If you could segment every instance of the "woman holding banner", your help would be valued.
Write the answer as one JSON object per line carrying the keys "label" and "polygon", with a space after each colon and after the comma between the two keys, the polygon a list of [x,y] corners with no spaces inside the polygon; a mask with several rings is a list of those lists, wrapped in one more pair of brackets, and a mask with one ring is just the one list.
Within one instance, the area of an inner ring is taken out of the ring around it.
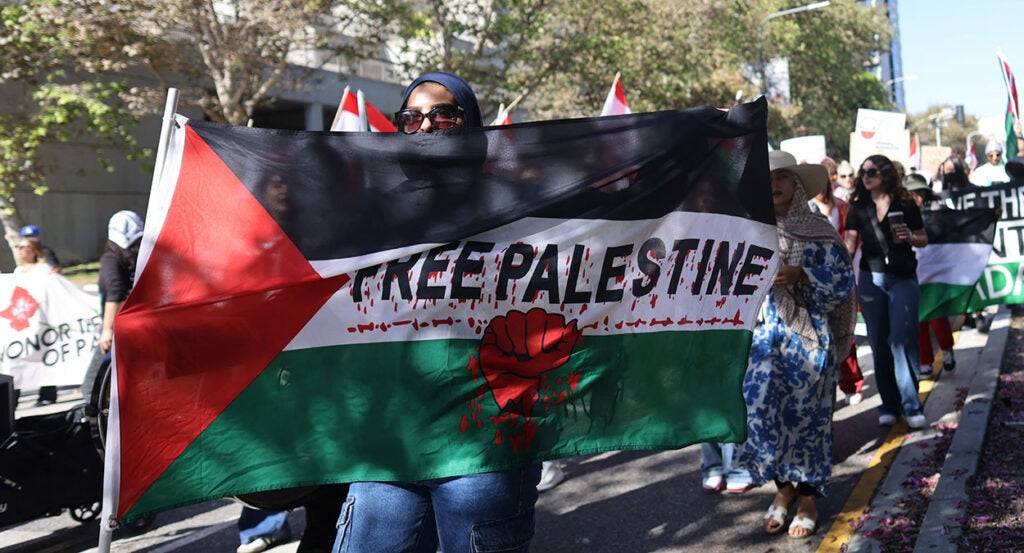
{"label": "woman holding banner", "polygon": [[[34,274],[39,276],[34,278],[38,278],[54,272],[54,267],[45,260],[45,252],[41,242],[28,237],[22,236],[19,242],[14,248],[16,266],[13,272],[17,274]],[[57,386],[42,386],[39,390],[38,399],[36,405],[40,406],[52,404],[57,401]]]}
{"label": "woman holding banner", "polygon": [[864,160],[857,175],[845,232],[845,244],[852,255],[861,243],[860,274],[858,280],[859,301],[867,328],[868,339],[873,353],[875,376],[882,402],[879,412],[879,425],[892,426],[901,414],[913,430],[928,426],[918,395],[919,355],[919,328],[918,321],[920,292],[916,274],[917,260],[913,248],[926,246],[928,242],[920,210],[902,184],[896,167],[886,156],[873,155]]}
{"label": "woman holding banner", "polygon": [[826,493],[832,470],[832,421],[836,363],[850,351],[856,314],[852,296],[854,281],[851,260],[837,232],[824,217],[811,212],[807,200],[828,185],[828,173],[822,165],[797,163],[792,155],[782,151],[769,152],[773,201],[778,222],[780,269],[762,308],[762,315],[754,330],[748,369],[742,384],[748,412],[748,440],[741,446],[740,465],[749,469],[757,486],[774,479],[778,493],[764,517],[764,530],[771,535],[784,530],[792,503],[796,502],[796,513],[788,530],[789,537],[803,540],[815,532],[817,519],[816,496]]}
{"label": "woman holding banner", "polygon": [[[334,551],[372,551],[432,553],[440,546],[443,551],[463,552],[487,549],[491,551],[527,551],[534,532],[534,508],[538,495],[537,487],[542,469],[536,464],[513,469],[416,481],[394,482],[354,482],[342,507]],[[400,110],[395,115],[396,127],[404,134],[429,133],[440,130],[482,126],[482,117],[475,94],[463,79],[447,73],[429,73],[414,80],[406,90]]]}

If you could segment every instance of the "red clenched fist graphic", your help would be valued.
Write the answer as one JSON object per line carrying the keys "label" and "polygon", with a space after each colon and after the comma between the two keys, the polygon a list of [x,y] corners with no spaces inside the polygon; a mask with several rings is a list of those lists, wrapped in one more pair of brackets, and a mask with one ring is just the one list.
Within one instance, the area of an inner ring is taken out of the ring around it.
{"label": "red clenched fist graphic", "polygon": [[560,314],[550,314],[539,308],[535,308],[526,313],[511,310],[506,316],[494,318],[485,330],[479,346],[480,365],[500,409],[506,410],[510,403],[518,404],[524,417],[529,419],[537,397],[542,374],[565,363],[582,337],[575,320],[566,325],[564,316]]}

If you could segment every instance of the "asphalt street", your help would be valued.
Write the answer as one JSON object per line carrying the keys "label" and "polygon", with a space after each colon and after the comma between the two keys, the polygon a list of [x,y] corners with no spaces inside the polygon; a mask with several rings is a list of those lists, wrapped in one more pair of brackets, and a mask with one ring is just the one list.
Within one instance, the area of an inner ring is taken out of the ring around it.
{"label": "asphalt street", "polygon": [[[536,531],[531,550],[536,553],[667,552],[776,552],[839,551],[844,544],[851,544],[850,551],[869,551],[871,546],[851,540],[851,524],[874,499],[890,471],[894,449],[911,448],[928,438],[929,430],[910,432],[902,422],[891,428],[878,426],[876,410],[880,402],[874,385],[870,351],[862,341],[857,353],[867,379],[864,402],[850,406],[839,391],[835,415],[835,462],[833,482],[828,496],[819,500],[819,529],[810,539],[798,540],[763,533],[762,516],[775,494],[771,484],[740,495],[703,494],[700,484],[700,454],[698,445],[671,451],[618,451],[562,460],[567,479],[557,487],[542,494],[538,504]],[[121,553],[233,552],[238,543],[235,523],[242,506],[228,499],[160,513],[150,527],[134,531],[124,529],[116,531],[111,551]],[[95,522],[80,525],[65,513],[9,527],[0,532],[0,552],[75,553],[96,551],[98,528]],[[932,423],[952,416],[954,397],[974,379],[974,365],[1008,317],[997,318],[990,335],[967,329],[958,333],[956,347],[958,370],[922,384],[922,393],[927,394],[926,413]],[[62,391],[61,402],[45,409],[66,409],[79,400],[72,391]],[[297,509],[289,518],[294,530],[303,528],[303,512]],[[294,553],[296,541],[271,548],[275,553]],[[30,405],[34,398],[25,397],[21,404]]]}

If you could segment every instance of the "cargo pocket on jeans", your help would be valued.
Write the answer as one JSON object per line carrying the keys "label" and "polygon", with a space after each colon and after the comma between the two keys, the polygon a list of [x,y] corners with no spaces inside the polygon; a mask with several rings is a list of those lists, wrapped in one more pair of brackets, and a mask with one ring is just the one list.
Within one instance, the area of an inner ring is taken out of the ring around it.
{"label": "cargo pocket on jeans", "polygon": [[344,553],[348,551],[348,543],[351,531],[351,523],[355,498],[353,497],[348,497],[342,507],[336,524],[337,530],[336,538],[332,549],[332,553]]}
{"label": "cargo pocket on jeans", "polygon": [[534,510],[513,517],[500,520],[481,523],[474,525],[472,537],[471,549],[472,553],[519,553],[528,551],[530,542],[534,534]]}

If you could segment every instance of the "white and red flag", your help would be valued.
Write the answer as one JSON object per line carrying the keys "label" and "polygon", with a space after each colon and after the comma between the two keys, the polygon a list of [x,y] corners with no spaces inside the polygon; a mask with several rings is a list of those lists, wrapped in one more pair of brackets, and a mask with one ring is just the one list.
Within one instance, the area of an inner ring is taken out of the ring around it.
{"label": "white and red flag", "polygon": [[603,107],[601,116],[630,114],[631,112],[620,79],[620,74],[617,73]]}
{"label": "white and red flag", "polygon": [[393,123],[382,113],[370,103],[364,100],[360,101],[361,91],[357,95],[353,95],[347,86],[341,98],[338,110],[330,128],[331,132],[366,132],[367,126],[371,132],[396,132],[397,130]]}

